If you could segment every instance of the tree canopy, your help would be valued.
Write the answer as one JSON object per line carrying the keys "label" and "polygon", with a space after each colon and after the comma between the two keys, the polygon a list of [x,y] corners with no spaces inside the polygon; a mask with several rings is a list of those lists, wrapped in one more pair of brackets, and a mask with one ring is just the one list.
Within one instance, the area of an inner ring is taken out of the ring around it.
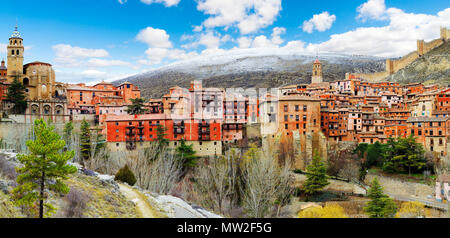
{"label": "tree canopy", "polygon": [[330,183],[327,180],[326,170],[326,166],[324,162],[322,160],[318,153],[315,153],[312,162],[307,168],[307,179],[304,185],[303,184],[303,188],[306,194],[311,195],[315,194]]}
{"label": "tree canopy", "polygon": [[391,199],[387,195],[383,193],[383,188],[375,177],[371,184],[370,188],[368,192],[368,196],[371,200],[367,204],[367,205],[364,209],[367,214],[368,214],[370,218],[393,218],[396,213],[397,207],[393,200]]}
{"label": "tree canopy", "polygon": [[126,110],[128,114],[132,115],[136,115],[143,114],[148,111],[145,107],[144,102],[145,104],[145,99],[141,98],[137,98],[135,99],[130,99],[132,103],[132,104],[127,106],[127,110]]}
{"label": "tree canopy", "polygon": [[10,102],[14,104],[13,108],[11,109],[12,113],[17,114],[24,114],[27,108],[27,104],[25,92],[26,88],[18,79],[18,76],[16,76],[11,84],[8,88],[8,91],[5,99]]}
{"label": "tree canopy", "polygon": [[34,121],[34,133],[35,139],[27,141],[27,146],[30,152],[29,154],[20,154],[17,158],[23,166],[16,169],[19,174],[17,178],[18,185],[13,191],[13,197],[17,205],[29,208],[31,211],[35,206],[39,207],[39,217],[44,218],[44,206],[46,210],[45,215],[48,216],[56,210],[51,204],[45,202],[48,196],[45,192],[46,188],[66,195],[70,189],[63,181],[68,178],[68,175],[76,172],[77,168],[67,163],[70,159],[74,157],[74,151],[69,151],[61,152],[65,145],[65,143],[55,131],[53,126],[48,126],[42,119]]}

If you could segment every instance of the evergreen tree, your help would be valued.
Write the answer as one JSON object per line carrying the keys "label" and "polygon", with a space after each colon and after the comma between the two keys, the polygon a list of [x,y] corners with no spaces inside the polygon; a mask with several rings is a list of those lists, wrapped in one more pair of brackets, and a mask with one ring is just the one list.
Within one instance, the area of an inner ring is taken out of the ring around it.
{"label": "evergreen tree", "polygon": [[164,137],[168,134],[164,133],[168,130],[164,127],[165,126],[159,125],[157,127],[157,140],[158,146],[160,150],[161,151],[165,146],[169,145],[169,140],[166,138]]}
{"label": "evergreen tree", "polygon": [[383,169],[388,172],[404,172],[408,171],[409,175],[413,171],[419,171],[426,166],[426,159],[424,155],[425,152],[422,145],[416,142],[416,137],[410,136],[406,138],[399,137],[395,140],[393,139],[388,141],[384,154],[384,158]]}
{"label": "evergreen tree", "polygon": [[14,104],[13,108],[11,109],[13,114],[24,114],[27,108],[27,104],[25,92],[26,87],[18,80],[18,76],[15,76],[13,81],[9,87],[8,86],[8,91],[6,97],[6,101],[8,101]]}
{"label": "evergreen tree", "polygon": [[44,218],[44,206],[46,209],[45,215],[48,216],[56,210],[51,204],[45,202],[48,195],[44,192],[46,188],[66,195],[70,189],[63,181],[68,178],[68,175],[77,172],[77,167],[66,164],[70,159],[74,157],[74,151],[61,152],[65,145],[65,143],[55,131],[53,126],[48,126],[42,119],[34,121],[34,133],[35,139],[27,141],[27,146],[30,152],[29,155],[21,154],[16,158],[24,165],[16,169],[19,174],[17,178],[18,185],[13,191],[13,197],[17,205],[33,208],[39,200],[39,217]]}
{"label": "evergreen tree", "polygon": [[128,114],[132,115],[136,115],[143,114],[148,111],[148,110],[144,108],[144,106],[145,100],[142,98],[138,98],[134,99],[131,99],[132,104],[127,106],[127,110],[126,110]]}
{"label": "evergreen tree", "polygon": [[307,168],[307,179],[304,185],[303,184],[303,188],[306,194],[311,195],[315,194],[330,183],[327,181],[326,168],[325,164],[321,159],[321,158],[318,153],[315,153],[312,162]]}
{"label": "evergreen tree", "polygon": [[368,196],[371,200],[364,209],[367,214],[368,214],[370,218],[391,218],[395,216],[397,208],[393,200],[383,193],[383,189],[375,177],[368,192]]}
{"label": "evergreen tree", "polygon": [[183,138],[180,142],[180,146],[178,147],[177,147],[176,151],[178,155],[178,157],[182,159],[183,161],[183,165],[184,169],[189,168],[195,167],[197,163],[197,158],[195,150],[193,149],[193,145],[188,145],[186,144],[184,139]]}
{"label": "evergreen tree", "polygon": [[63,134],[63,138],[66,143],[66,149],[67,149],[71,148],[72,138],[73,131],[74,127],[72,122],[70,121],[65,124]]}
{"label": "evergreen tree", "polygon": [[81,162],[81,165],[84,166],[84,162],[90,158],[91,154],[91,139],[90,126],[88,122],[84,119],[83,119],[80,130],[81,134],[80,139]]}

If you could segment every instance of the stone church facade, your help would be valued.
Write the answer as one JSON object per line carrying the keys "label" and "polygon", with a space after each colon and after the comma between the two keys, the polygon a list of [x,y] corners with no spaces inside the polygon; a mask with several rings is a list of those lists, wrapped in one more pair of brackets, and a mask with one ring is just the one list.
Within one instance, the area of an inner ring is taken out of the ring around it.
{"label": "stone church facade", "polygon": [[7,75],[6,79],[7,83],[12,83],[16,79],[25,85],[28,105],[25,115],[21,116],[14,116],[18,122],[27,123],[39,118],[50,119],[56,122],[64,122],[69,120],[69,115],[67,109],[66,84],[55,82],[55,73],[51,64],[37,61],[29,63],[24,65],[24,45],[23,40],[17,27],[9,39],[9,43],[7,47]]}

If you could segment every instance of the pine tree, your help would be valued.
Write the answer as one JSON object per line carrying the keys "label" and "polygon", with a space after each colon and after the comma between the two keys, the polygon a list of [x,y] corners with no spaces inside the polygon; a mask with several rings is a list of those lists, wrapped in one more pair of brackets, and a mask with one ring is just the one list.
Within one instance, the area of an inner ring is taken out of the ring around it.
{"label": "pine tree", "polygon": [[169,144],[169,140],[166,138],[164,137],[168,134],[164,133],[168,130],[164,127],[165,126],[159,125],[157,127],[157,138],[158,146],[161,152],[162,148],[163,148]]}
{"label": "pine tree", "polygon": [[39,218],[44,218],[44,206],[46,209],[45,215],[48,216],[56,210],[51,204],[45,202],[48,195],[44,192],[46,188],[66,195],[70,189],[63,181],[68,178],[68,175],[77,172],[77,167],[66,164],[70,159],[74,157],[74,151],[61,152],[65,145],[65,143],[55,131],[53,126],[48,126],[42,119],[34,121],[34,133],[35,139],[27,141],[27,146],[31,154],[21,154],[16,158],[24,165],[16,169],[19,174],[17,178],[18,185],[13,191],[13,197],[17,205],[32,208],[39,200]]}
{"label": "pine tree", "polygon": [[138,98],[134,99],[131,99],[132,104],[127,106],[127,110],[126,110],[128,114],[132,115],[136,115],[143,114],[148,111],[148,110],[144,108],[144,106],[145,100],[142,98]]}
{"label": "pine tree", "polygon": [[180,145],[181,146],[177,147],[176,151],[180,159],[181,158],[183,161],[183,165],[184,169],[189,168],[195,167],[197,163],[196,159],[197,159],[196,153],[194,149],[193,150],[193,145],[188,145],[186,144],[184,139],[183,138],[180,142]]}
{"label": "pine tree", "polygon": [[88,122],[84,119],[83,119],[80,130],[81,132],[80,140],[81,160],[81,165],[84,166],[84,162],[90,158],[91,154],[91,141],[90,126]]}
{"label": "pine tree", "polygon": [[66,149],[72,148],[71,147],[72,139],[72,135],[74,127],[72,122],[70,121],[65,124],[63,134],[63,138],[66,143]]}
{"label": "pine tree", "polygon": [[383,189],[375,177],[371,184],[370,188],[368,192],[368,196],[371,200],[364,209],[367,214],[368,214],[370,218],[393,218],[396,213],[397,207],[393,200],[383,193]]}
{"label": "pine tree", "polygon": [[8,88],[8,91],[6,97],[6,101],[8,101],[14,104],[12,111],[13,114],[24,114],[27,108],[27,104],[25,92],[26,87],[18,80],[18,76],[15,76],[12,83],[11,84]]}
{"label": "pine tree", "polygon": [[307,179],[304,185],[303,184],[303,188],[306,194],[311,195],[315,194],[330,183],[327,181],[326,168],[325,164],[321,159],[321,158],[318,153],[316,153],[313,158],[312,162],[307,168]]}

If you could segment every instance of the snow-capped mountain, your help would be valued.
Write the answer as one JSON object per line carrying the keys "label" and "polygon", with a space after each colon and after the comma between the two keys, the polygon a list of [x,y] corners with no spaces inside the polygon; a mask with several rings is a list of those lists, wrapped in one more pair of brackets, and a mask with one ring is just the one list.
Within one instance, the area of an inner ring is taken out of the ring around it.
{"label": "snow-capped mountain", "polygon": [[[151,71],[133,76],[116,82],[120,83],[126,80],[131,82],[140,87],[145,97],[158,97],[167,92],[170,87],[177,85],[183,87],[188,87],[191,80],[198,79],[203,80],[203,85],[211,87],[276,87],[287,84],[294,83],[310,83],[312,64],[316,58],[316,54],[304,53],[274,52],[263,51],[259,53],[253,49],[249,50],[241,50],[237,53],[229,54],[217,54],[209,56],[203,56],[173,63]],[[321,53],[318,58],[323,64],[325,82],[344,78],[346,72],[373,72],[383,70],[385,62],[383,58],[367,56],[361,56],[327,53]]]}

